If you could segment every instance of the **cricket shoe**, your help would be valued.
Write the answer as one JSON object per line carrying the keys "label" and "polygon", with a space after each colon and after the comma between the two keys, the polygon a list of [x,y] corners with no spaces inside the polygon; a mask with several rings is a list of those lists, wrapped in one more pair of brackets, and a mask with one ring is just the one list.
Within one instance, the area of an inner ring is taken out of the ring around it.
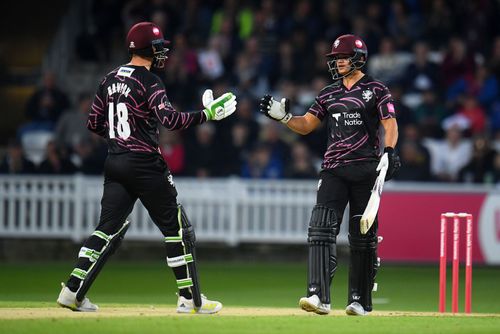
{"label": "cricket shoe", "polygon": [[321,302],[319,297],[317,295],[313,295],[309,297],[302,297],[299,301],[299,306],[304,310],[308,312],[313,312],[321,315],[325,315],[330,313],[331,307],[330,309],[330,304],[325,304]]}
{"label": "cricket shoe", "polygon": [[69,288],[66,287],[64,283],[61,283],[62,288],[58,298],[57,303],[62,307],[70,309],[74,311],[87,312],[94,312],[98,310],[98,306],[90,302],[90,300],[86,297],[80,302],[77,301],[76,296],[76,292],[72,292]]}
{"label": "cricket shoe", "polygon": [[368,313],[359,302],[353,302],[347,306],[346,309],[346,313],[347,315],[360,316],[364,316],[368,314]]}
{"label": "cricket shoe", "polygon": [[207,314],[211,314],[216,313],[222,309],[222,304],[218,301],[214,301],[208,300],[202,293],[201,296],[202,304],[200,308],[195,308],[194,304],[192,299],[188,299],[182,296],[178,296],[177,307],[177,313],[192,313]]}

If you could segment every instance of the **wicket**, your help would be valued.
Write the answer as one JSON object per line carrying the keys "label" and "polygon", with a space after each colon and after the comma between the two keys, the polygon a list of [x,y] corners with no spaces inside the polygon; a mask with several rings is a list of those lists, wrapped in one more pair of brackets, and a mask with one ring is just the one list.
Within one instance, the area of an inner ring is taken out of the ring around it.
{"label": "wicket", "polygon": [[453,224],[453,246],[452,269],[452,312],[457,314],[458,310],[459,274],[459,252],[460,230],[460,221],[465,219],[466,225],[466,250],[465,273],[465,313],[471,313],[472,274],[472,229],[473,215],[466,213],[456,213],[449,212],[441,214],[440,229],[440,263],[439,312],[446,312],[446,281],[447,259],[446,251],[447,237],[447,221],[452,218]]}

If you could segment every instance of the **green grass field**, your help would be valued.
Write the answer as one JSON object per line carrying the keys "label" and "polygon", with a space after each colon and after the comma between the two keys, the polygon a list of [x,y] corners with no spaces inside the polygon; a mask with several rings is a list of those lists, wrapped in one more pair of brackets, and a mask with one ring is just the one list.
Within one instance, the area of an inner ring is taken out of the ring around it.
{"label": "green grass field", "polygon": [[[438,299],[438,266],[383,266],[378,277],[379,291],[374,294],[374,307],[377,312],[367,317],[348,317],[343,314],[347,293],[347,269],[341,266],[334,280],[332,301],[335,312],[329,316],[318,316],[299,311],[297,307],[298,298],[305,293],[306,264],[274,263],[203,263],[200,267],[203,291],[211,298],[222,300],[225,308],[218,316],[175,315],[173,311],[176,300],[173,275],[163,262],[123,263],[110,261],[88,294],[91,299],[101,307],[100,315],[82,314],[56,308],[55,300],[60,289],[59,282],[64,281],[72,268],[73,263],[17,264],[1,264],[0,287],[0,333],[225,333],[329,333],[333,332],[352,333],[500,333],[500,268],[474,268],[473,279],[473,311],[476,316],[440,315],[420,312],[436,312]],[[105,312],[112,310],[128,310],[124,316]],[[36,312],[47,312],[47,316],[35,316]],[[459,300],[463,301],[463,284]],[[267,311],[275,316],[266,316]],[[253,312],[260,309],[260,313]]]}

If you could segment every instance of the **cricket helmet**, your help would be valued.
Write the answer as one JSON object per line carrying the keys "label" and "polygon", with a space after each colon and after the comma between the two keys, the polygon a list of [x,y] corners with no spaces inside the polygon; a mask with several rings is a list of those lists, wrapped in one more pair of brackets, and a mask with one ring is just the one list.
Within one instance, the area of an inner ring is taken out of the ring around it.
{"label": "cricket helmet", "polygon": [[[350,34],[346,34],[337,38],[332,45],[331,52],[326,55],[329,60],[327,61],[328,67],[333,79],[336,80],[340,79],[350,74],[355,70],[359,70],[366,64],[368,52],[365,42],[358,36]],[[340,75],[337,68],[337,59],[341,57],[345,58],[347,55],[351,65],[351,69],[346,74]]]}
{"label": "cricket helmet", "polygon": [[136,54],[140,56],[153,58],[153,66],[159,68],[163,68],[169,50],[167,46],[170,42],[164,39],[161,29],[155,24],[151,22],[140,22],[131,27],[127,35],[126,40],[127,46],[130,54]]}

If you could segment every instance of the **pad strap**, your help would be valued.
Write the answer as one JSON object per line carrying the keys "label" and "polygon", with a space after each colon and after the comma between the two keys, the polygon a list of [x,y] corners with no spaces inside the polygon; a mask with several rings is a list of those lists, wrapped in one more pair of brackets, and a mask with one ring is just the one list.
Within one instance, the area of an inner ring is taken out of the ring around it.
{"label": "pad strap", "polygon": [[77,268],[76,268],[72,271],[71,276],[74,276],[82,280],[84,280],[87,275],[87,271]]}
{"label": "pad strap", "polygon": [[193,258],[192,254],[184,254],[186,255],[182,255],[174,257],[167,257],[167,262],[168,266],[173,268],[175,267],[179,267],[185,265],[187,265],[187,263],[193,262]]}
{"label": "pad strap", "polygon": [[167,243],[171,243],[182,242],[182,236],[178,235],[180,236],[173,236],[165,237],[165,242]]}
{"label": "pad strap", "polygon": [[178,289],[182,289],[191,287],[192,285],[193,287],[193,282],[191,278],[188,278],[184,279],[179,279],[175,281],[177,281],[177,285]]}
{"label": "pad strap", "polygon": [[85,247],[82,247],[79,252],[78,258],[79,257],[88,258],[91,263],[96,262],[101,254],[99,251]]}

